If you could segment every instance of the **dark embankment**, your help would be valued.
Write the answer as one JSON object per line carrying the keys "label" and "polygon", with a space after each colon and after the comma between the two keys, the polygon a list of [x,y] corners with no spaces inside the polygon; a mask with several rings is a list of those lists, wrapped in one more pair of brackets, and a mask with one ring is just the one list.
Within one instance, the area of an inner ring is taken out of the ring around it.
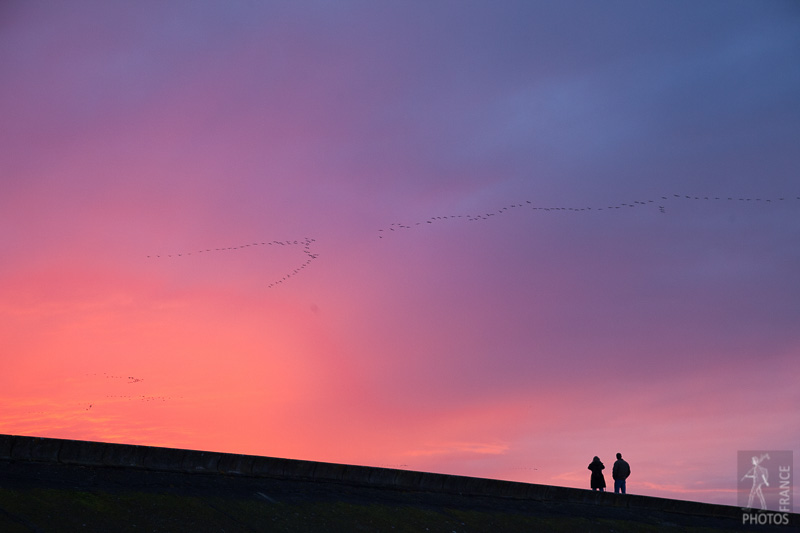
{"label": "dark embankment", "polygon": [[754,527],[742,524],[742,510],[733,507],[631,495],[596,493],[586,490],[389,469],[199,451],[42,438],[0,435],[0,531],[5,532],[226,532],[280,531],[325,532],[422,532],[579,531],[592,532],[689,531],[788,531],[797,529],[798,514],[790,515],[791,526]]}

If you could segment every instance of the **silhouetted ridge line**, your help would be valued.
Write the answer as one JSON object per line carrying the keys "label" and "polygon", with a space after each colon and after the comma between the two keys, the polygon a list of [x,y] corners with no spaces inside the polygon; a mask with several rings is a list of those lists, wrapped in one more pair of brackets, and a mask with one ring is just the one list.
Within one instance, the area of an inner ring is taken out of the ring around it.
{"label": "silhouetted ridge line", "polygon": [[247,248],[259,246],[273,246],[277,247],[290,246],[302,246],[302,253],[307,256],[306,260],[295,268],[280,278],[268,284],[267,288],[271,288],[288,280],[292,277],[298,274],[317,258],[318,254],[311,253],[310,246],[317,240],[307,237],[302,240],[288,240],[280,241],[276,240],[264,242],[255,242],[243,244],[235,246],[201,249],[193,252],[187,252],[159,255],[148,255],[147,259],[173,259],[188,256],[195,254],[219,252],[231,252]]}
{"label": "silhouetted ridge line", "polygon": [[[491,530],[530,531],[540,530],[582,531],[598,520],[605,522],[604,531],[670,530],[713,531],[749,530],[742,526],[742,507],[639,495],[589,491],[585,489],[409,470],[186,449],[8,435],[0,435],[0,457],[8,487],[5,501],[15,502],[6,516],[19,512],[18,500],[30,499],[32,511],[47,517],[52,526],[35,528],[42,531],[63,531],[63,509],[88,513],[76,522],[93,531],[104,531],[120,517],[120,511],[137,518],[137,527],[131,531],[163,529],[164,524],[188,523],[202,507],[212,507],[215,518],[213,524],[201,531],[242,530],[242,524],[273,523],[276,511],[291,518],[276,524],[293,524],[300,512],[312,515],[326,509],[319,503],[335,504],[335,515],[353,515],[358,509],[379,507],[381,513],[368,512],[361,523],[371,527],[333,527],[329,520],[313,521],[320,527],[291,529],[316,532],[376,529],[374,518],[396,512],[398,529],[418,531],[422,509],[434,509],[424,520],[435,531]],[[793,529],[799,519],[797,513],[785,513],[787,524],[758,530],[781,531]],[[144,509],[166,519],[141,527],[141,516],[151,516]],[[170,501],[165,503],[163,487],[169,486]],[[547,528],[532,527],[531,516]],[[178,531],[198,531],[197,523]],[[220,517],[232,518],[221,530]],[[461,527],[453,527],[453,515],[458,519]],[[413,518],[407,523],[401,518],[404,514]]]}
{"label": "silhouetted ridge line", "polygon": [[614,210],[622,210],[644,206],[657,207],[660,213],[667,213],[665,203],[679,200],[683,201],[714,202],[762,202],[766,204],[795,201],[800,201],[800,196],[792,197],[760,198],[746,197],[696,196],[674,194],[670,196],[661,196],[656,199],[638,200],[611,205],[597,206],[539,206],[528,200],[511,204],[494,210],[481,212],[476,214],[456,214],[433,216],[427,219],[411,223],[392,223],[387,227],[378,230],[378,238],[382,238],[390,232],[412,229],[419,226],[447,221],[458,220],[472,222],[488,220],[496,216],[505,214],[515,209],[524,208],[534,211],[547,212],[596,212]]}

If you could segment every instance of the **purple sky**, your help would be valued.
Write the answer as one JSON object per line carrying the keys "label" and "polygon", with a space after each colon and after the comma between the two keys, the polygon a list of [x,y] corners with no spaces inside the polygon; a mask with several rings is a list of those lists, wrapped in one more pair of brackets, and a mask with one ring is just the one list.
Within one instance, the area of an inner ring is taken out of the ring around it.
{"label": "purple sky", "polygon": [[4,245],[0,270],[1,432],[194,448],[414,469],[588,488],[588,462],[597,454],[609,467],[620,450],[632,464],[629,492],[735,504],[737,450],[800,450],[800,8],[795,1],[719,1],[399,2],[4,2],[0,8],[0,224]]}

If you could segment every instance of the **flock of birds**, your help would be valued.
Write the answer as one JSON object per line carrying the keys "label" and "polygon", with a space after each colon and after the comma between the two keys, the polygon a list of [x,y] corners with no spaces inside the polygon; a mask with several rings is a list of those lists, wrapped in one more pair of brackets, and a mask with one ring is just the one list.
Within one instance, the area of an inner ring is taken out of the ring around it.
{"label": "flock of birds", "polygon": [[271,288],[287,281],[300,273],[312,263],[319,255],[311,252],[311,247],[316,239],[306,237],[302,240],[290,240],[278,241],[256,242],[227,247],[202,249],[194,252],[186,252],[173,254],[159,255],[148,255],[147,258],[174,258],[188,256],[195,254],[218,252],[229,252],[258,246],[283,247],[302,246],[301,251],[306,257],[305,261],[298,265],[292,270],[288,272],[280,278],[277,278],[267,285],[267,288]]}
{"label": "flock of birds", "polygon": [[[528,200],[510,204],[495,210],[472,214],[439,215],[411,223],[392,223],[387,227],[378,229],[378,238],[382,239],[396,231],[406,230],[449,221],[459,221],[470,222],[485,221],[521,209],[542,212],[597,212],[628,209],[639,207],[657,207],[660,213],[666,213],[668,202],[681,201],[727,202],[735,203],[776,204],[800,200],[800,196],[792,197],[776,197],[772,198],[731,196],[700,196],[673,194],[644,200],[637,200],[611,205],[573,207],[565,206],[539,206]],[[201,249],[194,251],[160,255],[147,255],[151,259],[169,259],[216,252],[229,252],[262,246],[267,247],[290,247],[299,246],[306,259],[293,269],[268,284],[266,288],[272,288],[288,281],[308,267],[319,255],[311,252],[311,247],[315,240],[307,237],[302,240],[278,240],[246,243],[234,246]]]}
{"label": "flock of birds", "polygon": [[126,380],[127,383],[137,383],[142,381],[145,379],[132,376],[123,376],[111,375],[105,372],[101,374],[97,373],[88,373],[85,375],[93,377],[101,376],[107,379],[111,379]]}
{"label": "flock of birds", "polygon": [[779,197],[775,198],[745,197],[695,196],[674,194],[670,196],[662,196],[657,199],[637,200],[631,202],[612,205],[591,207],[539,206],[528,200],[508,205],[496,210],[483,212],[478,214],[440,215],[412,223],[393,223],[386,227],[378,230],[378,238],[382,238],[390,232],[413,229],[413,228],[448,221],[464,221],[468,222],[483,221],[523,208],[535,211],[548,212],[595,212],[626,209],[644,206],[657,206],[660,213],[666,213],[665,204],[670,201],[681,200],[724,202],[749,202],[769,204],[795,200],[800,200],[800,196],[794,197]]}
{"label": "flock of birds", "polygon": [[164,396],[128,395],[107,395],[106,398],[117,399],[133,400],[142,401],[165,401],[169,400],[180,399],[176,397]]}
{"label": "flock of birds", "polygon": [[[175,399],[181,399],[182,397],[163,396],[120,394],[109,394],[104,397],[110,400],[122,400],[148,402],[164,402]],[[144,378],[133,376],[114,375],[105,372],[103,373],[87,373],[84,375],[95,378],[100,377],[104,379],[124,381],[127,384],[134,384],[143,382]],[[92,409],[95,404],[91,403],[84,407],[82,411],[88,411]]]}
{"label": "flock of birds", "polygon": [[[754,204],[777,204],[784,202],[800,201],[800,196],[767,198],[755,197],[743,197],[697,196],[673,194],[656,199],[638,200],[614,205],[577,207],[555,206],[535,206],[530,200],[514,203],[493,211],[488,211],[473,215],[468,214],[435,216],[412,223],[393,223],[386,227],[378,230],[378,237],[382,238],[392,232],[449,221],[459,221],[472,222],[489,220],[516,210],[525,209],[543,212],[594,212],[614,210],[622,210],[644,206],[657,207],[660,213],[666,213],[665,204],[676,201],[692,201],[745,203],[750,202]],[[294,247],[299,246],[306,259],[295,268],[266,286],[271,288],[283,283],[299,274],[317,258],[318,254],[312,253],[311,248],[316,239],[306,238],[302,240],[290,240],[247,243],[235,246],[203,249],[195,251],[163,255],[147,255],[152,259],[173,258],[218,252],[230,252],[259,246],[272,247]],[[107,399],[149,402],[164,402],[175,398],[164,396],[132,395],[106,395]],[[115,380],[124,380],[128,385],[143,382],[143,378],[132,376],[93,373],[85,375]],[[409,465],[382,465],[389,467],[405,468]],[[89,404],[84,411],[92,410],[93,404]]]}

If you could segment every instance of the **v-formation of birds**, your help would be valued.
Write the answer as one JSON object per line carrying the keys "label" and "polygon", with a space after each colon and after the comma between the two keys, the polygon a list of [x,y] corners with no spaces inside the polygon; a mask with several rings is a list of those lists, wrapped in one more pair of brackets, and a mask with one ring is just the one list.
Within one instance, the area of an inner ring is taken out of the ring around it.
{"label": "v-formation of birds", "polygon": [[276,240],[264,242],[255,242],[226,247],[201,249],[193,252],[186,252],[162,255],[149,255],[146,257],[155,259],[168,258],[175,258],[215,252],[230,252],[258,246],[281,247],[285,247],[302,246],[301,251],[308,258],[281,277],[269,283],[267,287],[271,288],[287,281],[294,276],[298,274],[311,264],[319,255],[311,252],[311,246],[315,239],[306,237],[304,240],[286,240],[280,241]]}
{"label": "v-formation of birds", "polygon": [[[689,201],[726,203],[752,203],[766,205],[800,201],[800,196],[771,198],[732,196],[698,196],[673,194],[644,200],[637,200],[610,205],[584,206],[543,206],[534,204],[531,200],[513,203],[494,210],[471,214],[439,215],[411,223],[393,223],[386,227],[378,230],[378,238],[383,238],[393,232],[449,221],[475,222],[488,220],[515,210],[525,209],[539,212],[556,213],[573,212],[597,212],[619,210],[640,207],[655,207],[663,214],[667,213],[666,204],[677,201]],[[311,252],[311,247],[315,240],[307,237],[301,240],[279,240],[246,243],[234,246],[211,248],[161,255],[147,255],[152,259],[172,259],[216,252],[232,252],[253,247],[292,247],[299,246],[306,259],[292,270],[268,284],[267,288],[272,288],[288,281],[309,266],[319,255]]]}
{"label": "v-formation of birds", "polygon": [[[402,223],[392,223],[389,227],[377,230],[381,239],[390,232],[411,229],[415,227],[447,221],[458,221],[471,222],[484,221],[520,208],[543,212],[580,212],[618,210],[646,206],[657,207],[660,213],[667,213],[665,205],[671,201],[682,200],[718,202],[749,202],[769,204],[791,201],[800,201],[800,196],[771,198],[694,196],[674,194],[670,196],[662,196],[658,199],[641,200],[613,205],[589,207],[539,206],[534,204],[529,200],[508,205],[496,210],[483,212],[472,215],[440,215],[410,224]],[[267,286],[270,288],[285,282],[305,269],[318,255],[311,252],[310,248],[315,239],[306,238],[302,240],[290,240],[247,243],[235,246],[202,249],[196,251],[162,255],[150,255],[146,257],[155,259],[168,258],[176,258],[214,252],[230,252],[258,246],[283,247],[302,246],[302,252],[307,258],[304,262]],[[107,398],[144,401],[165,401],[172,397],[138,395],[107,395]],[[141,382],[144,379],[131,376],[117,376],[104,373],[103,377],[107,379],[124,380],[130,384]],[[89,411],[94,404],[90,404],[84,410]],[[96,373],[87,375],[100,376]]]}

